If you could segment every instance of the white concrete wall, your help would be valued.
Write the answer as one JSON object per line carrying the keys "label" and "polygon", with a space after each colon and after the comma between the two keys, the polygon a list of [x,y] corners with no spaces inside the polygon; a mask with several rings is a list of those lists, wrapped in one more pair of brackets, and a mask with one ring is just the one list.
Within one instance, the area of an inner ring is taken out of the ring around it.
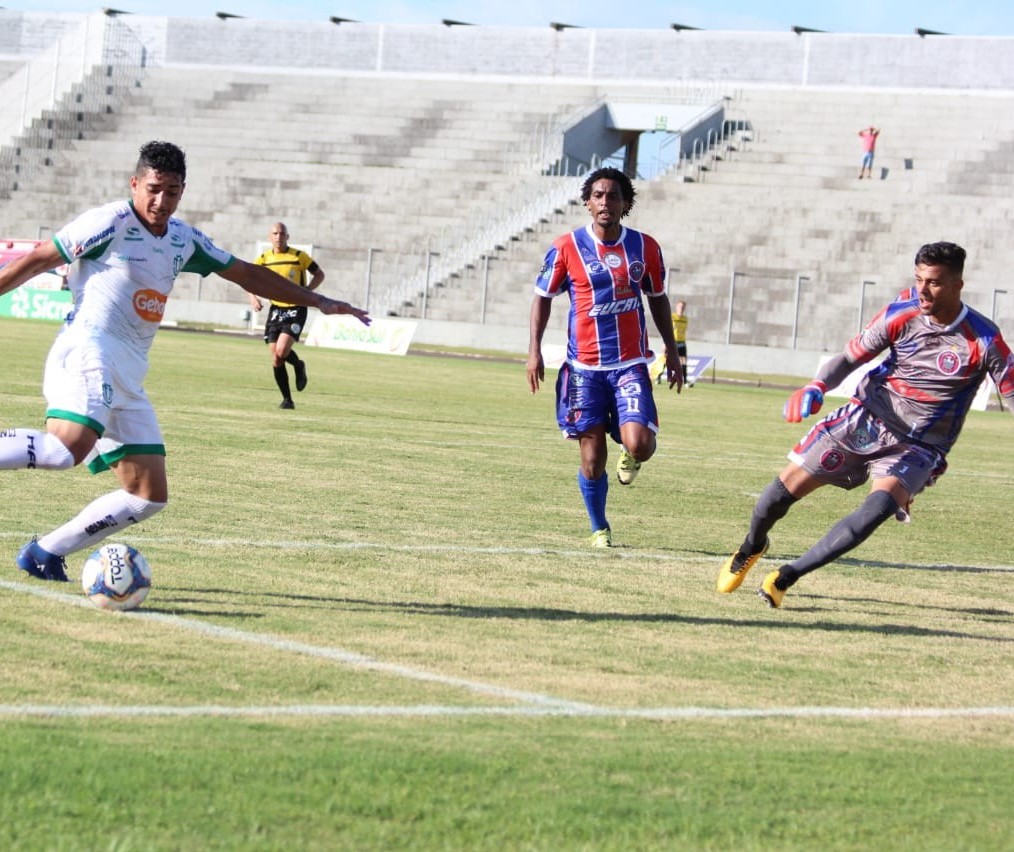
{"label": "white concrete wall", "polygon": [[[712,356],[719,372],[758,373],[809,378],[828,353],[772,347],[729,345],[703,341],[695,345],[694,354]],[[412,343],[430,346],[442,346],[451,349],[471,349],[500,352],[506,357],[525,358],[528,346],[528,328],[521,326],[503,326],[427,320],[413,320],[418,324]],[[247,313],[242,305],[170,298],[166,306],[165,321],[169,324],[201,323],[227,329],[260,331],[263,326],[264,314],[253,317],[253,325],[243,318]],[[543,344],[562,348],[567,343],[564,331],[548,329]]]}
{"label": "white concrete wall", "polygon": [[[702,81],[831,86],[1014,90],[1014,38],[980,37],[767,32],[565,29],[540,28],[415,26],[392,24],[341,24],[243,19],[220,20],[210,15],[206,18],[171,18],[125,15],[118,17],[145,44],[149,64],[300,68],[370,73],[506,75],[549,78],[662,80],[677,85]],[[83,15],[0,10],[0,56],[30,56],[49,47],[58,36],[79,25]]]}

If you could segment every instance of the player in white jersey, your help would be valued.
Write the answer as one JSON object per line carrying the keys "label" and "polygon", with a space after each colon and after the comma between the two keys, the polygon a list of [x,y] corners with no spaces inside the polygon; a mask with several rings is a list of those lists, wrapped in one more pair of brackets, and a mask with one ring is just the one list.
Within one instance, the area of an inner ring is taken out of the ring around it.
{"label": "player in white jersey", "polygon": [[758,499],[744,543],[722,566],[717,583],[718,592],[733,592],[769,548],[768,533],[798,500],[827,483],[850,490],[872,478],[871,492],[857,510],[840,521],[805,554],[765,576],[758,594],[773,607],[780,607],[786,592],[800,577],[828,563],[864,542],[880,524],[892,517],[908,522],[911,501],[923,488],[933,484],[946,468],[946,456],[959,434],[978,387],[988,374],[1014,414],[1014,357],[994,322],[961,303],[965,250],[950,242],[924,244],[916,254],[914,298],[897,300],[885,308],[838,354],[821,367],[812,383],[793,393],[783,411],[787,421],[795,423],[819,410],[828,387],[838,386],[857,366],[871,362],[882,352],[890,351],[886,360],[866,373],[850,402],[819,421],[789,454],[789,463]]}
{"label": "player in white jersey", "polygon": [[0,430],[0,469],[65,469],[86,461],[93,473],[112,468],[121,488],[94,500],[70,521],[23,546],[15,561],[19,568],[40,579],[66,581],[65,555],[94,545],[116,531],[154,515],[168,504],[164,443],[155,413],[143,387],[150,347],[161,321],[169,294],[179,273],[216,274],[263,298],[316,308],[326,314],[350,314],[368,326],[370,319],[366,311],[293,284],[268,269],[231,256],[196,229],[173,217],[186,185],[185,153],[172,143],[154,141],[143,146],[130,185],[130,200],[111,203],[85,212],[29,254],[0,269],[0,295],[11,291],[37,275],[67,263],[73,309],[47,357],[44,387],[47,404],[45,431],[23,428]]}

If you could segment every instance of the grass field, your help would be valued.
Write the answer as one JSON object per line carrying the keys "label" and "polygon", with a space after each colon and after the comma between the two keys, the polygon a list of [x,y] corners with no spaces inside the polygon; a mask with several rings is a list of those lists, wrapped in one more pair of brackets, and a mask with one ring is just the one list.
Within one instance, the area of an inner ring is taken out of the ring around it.
{"label": "grass field", "polygon": [[[166,435],[172,499],[167,510],[121,537],[143,550],[154,566],[154,587],[142,611],[124,616],[98,611],[72,586],[36,582],[14,569],[12,555],[31,534],[49,530],[115,481],[84,472],[3,472],[0,592],[0,849],[285,849],[649,850],[654,849],[1011,849],[1014,749],[1014,424],[1005,412],[972,413],[945,478],[916,501],[912,526],[889,523],[848,557],[803,579],[773,611],[753,593],[764,572],[801,552],[861,497],[827,489],[796,508],[775,530],[771,552],[738,593],[722,597],[713,591],[719,564],[742,538],[752,505],[803,430],[780,421],[784,390],[716,384],[660,395],[660,449],[631,488],[610,487],[614,549],[593,553],[576,485],[577,449],[554,429],[551,386],[534,398],[527,393],[523,364],[415,355],[399,358],[303,348],[311,381],[293,411],[279,411],[265,347],[253,339],[164,331],[156,341],[148,384]],[[0,427],[42,425],[41,370],[54,326],[2,321],[6,371]]]}

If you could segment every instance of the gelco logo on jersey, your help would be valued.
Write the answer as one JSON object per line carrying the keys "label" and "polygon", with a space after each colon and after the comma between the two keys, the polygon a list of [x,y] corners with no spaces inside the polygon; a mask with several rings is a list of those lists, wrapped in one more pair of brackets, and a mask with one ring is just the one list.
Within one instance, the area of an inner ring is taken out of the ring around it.
{"label": "gelco logo on jersey", "polygon": [[163,319],[167,297],[159,292],[148,289],[138,291],[134,296],[133,301],[134,308],[139,317],[148,322],[160,323]]}

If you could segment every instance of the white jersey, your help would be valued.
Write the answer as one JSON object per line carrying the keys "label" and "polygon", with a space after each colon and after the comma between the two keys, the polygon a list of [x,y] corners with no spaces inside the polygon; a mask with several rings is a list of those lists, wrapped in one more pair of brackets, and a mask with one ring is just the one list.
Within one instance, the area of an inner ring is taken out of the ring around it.
{"label": "white jersey", "polygon": [[180,272],[193,272],[203,276],[226,268],[234,261],[233,256],[217,247],[203,233],[178,219],[170,217],[165,235],[159,237],[151,234],[138,218],[130,201],[117,201],[89,210],[64,227],[52,239],[68,264],[68,284],[73,297],[73,311],[68,320],[71,335],[80,339],[115,339],[144,360],[162,320],[168,296]]}

